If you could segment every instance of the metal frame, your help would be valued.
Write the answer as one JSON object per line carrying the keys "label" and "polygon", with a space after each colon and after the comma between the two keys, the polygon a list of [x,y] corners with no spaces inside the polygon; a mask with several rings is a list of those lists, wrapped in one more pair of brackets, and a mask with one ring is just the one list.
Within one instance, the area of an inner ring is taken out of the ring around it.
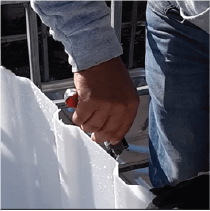
{"label": "metal frame", "polygon": [[[60,89],[64,89],[73,87],[73,80],[71,77],[70,79],[58,80],[52,82],[48,82],[49,80],[49,72],[48,51],[47,38],[49,35],[47,31],[47,28],[43,23],[41,27],[41,32],[38,32],[37,25],[37,16],[31,7],[29,1],[2,1],[0,5],[19,3],[23,3],[25,7],[26,11],[27,34],[6,36],[1,38],[1,43],[15,41],[27,39],[29,56],[30,70],[30,77],[33,82],[44,92],[51,91],[56,91]],[[111,24],[114,29],[120,43],[121,41],[121,28],[126,26],[131,25],[131,34],[129,52],[128,67],[131,78],[137,77],[139,70],[144,73],[144,69],[142,68],[131,69],[133,65],[133,61],[134,45],[136,26],[138,25],[145,26],[145,21],[137,21],[137,8],[138,2],[134,0],[133,9],[133,13],[132,17],[131,22],[122,23],[122,1],[117,1],[111,0]],[[46,81],[41,83],[40,67],[38,39],[39,35],[41,37],[43,46],[43,50],[44,72],[44,81]]]}
{"label": "metal frame", "polygon": [[47,39],[48,35],[47,26],[43,24],[41,24],[41,31],[42,39],[43,53],[42,55],[44,63],[44,79],[45,83],[47,81],[49,81],[49,68],[48,53],[48,44]]}
{"label": "metal frame", "polygon": [[119,172],[121,175],[121,173],[130,171],[142,168],[145,168],[149,166],[149,159],[143,159],[145,160],[131,162],[123,164],[119,164]]}
{"label": "metal frame", "polygon": [[[49,70],[48,53],[48,49],[47,38],[49,35],[47,31],[47,27],[43,24],[41,26],[41,32],[38,32],[37,23],[37,16],[31,7],[29,1],[2,1],[0,5],[19,3],[23,3],[25,8],[26,16],[26,20],[27,34],[15,35],[1,37],[1,41],[2,43],[22,40],[27,39],[29,56],[30,72],[30,77],[33,82],[44,92],[51,92],[74,87],[73,78],[65,79],[63,80],[49,81]],[[126,27],[131,25],[131,32],[129,52],[128,67],[129,73],[132,79],[135,80],[135,78],[143,77],[145,76],[145,72],[144,68],[139,68],[131,69],[133,65],[134,44],[135,36],[136,29],[137,25],[142,26],[146,25],[144,21],[137,21],[137,16],[138,2],[134,0],[133,7],[132,17],[130,22],[122,23],[122,1],[117,1],[111,0],[111,25],[115,30],[116,35],[120,43],[121,41],[121,31],[122,27]],[[119,164],[119,172],[121,177],[123,177],[122,173],[136,169],[141,168],[148,167],[149,163],[148,159],[142,161],[123,164]],[[40,67],[39,54],[39,41],[38,43],[39,36],[42,40],[43,55],[44,67],[44,79],[46,81],[41,83]],[[148,87],[146,86],[139,89],[137,88],[138,94],[141,95],[148,94]],[[65,107],[64,99],[59,100],[54,100],[54,103],[61,108]]]}
{"label": "metal frame", "polygon": [[1,1],[1,5],[11,4],[20,3],[25,3],[27,1]]}
{"label": "metal frame", "polygon": [[129,56],[128,69],[131,69],[133,65],[134,48],[135,35],[136,29],[137,16],[138,2],[136,1],[134,1],[133,4],[131,23],[131,37],[129,51]]}
{"label": "metal frame", "polygon": [[39,47],[38,36],[40,35],[43,40],[43,44],[44,70],[46,77],[44,78],[48,79],[47,76],[49,74],[48,55],[47,49],[46,34],[46,26],[43,24],[41,33],[38,33],[37,20],[37,16],[36,14],[31,7],[29,1],[1,1],[1,5],[20,3],[24,3],[23,4],[25,8],[26,16],[26,34],[22,34],[7,36],[1,37],[1,43],[17,41],[27,39],[29,57],[30,73],[30,78],[41,90],[41,79],[40,70],[39,51]]}
{"label": "metal frame", "polygon": [[33,82],[40,88],[41,88],[41,82],[40,69],[39,54],[38,35],[37,21],[37,17],[30,5],[29,3],[24,3],[25,8],[26,12],[26,23],[27,33],[28,51],[29,55],[30,73],[30,77]]}
{"label": "metal frame", "polygon": [[[0,66],[2,66],[1,57],[1,39],[0,42]],[[0,17],[0,38],[1,36],[1,15]],[[1,10],[2,8],[0,6],[0,14],[2,14]]]}

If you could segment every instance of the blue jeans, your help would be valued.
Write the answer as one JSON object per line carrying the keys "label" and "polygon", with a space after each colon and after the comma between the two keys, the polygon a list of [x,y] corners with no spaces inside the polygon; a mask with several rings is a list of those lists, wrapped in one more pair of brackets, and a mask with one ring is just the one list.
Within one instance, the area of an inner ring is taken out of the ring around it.
{"label": "blue jeans", "polygon": [[200,171],[209,171],[209,35],[196,26],[187,21],[182,22],[182,18],[179,14],[179,8],[171,3],[166,1],[154,2],[149,1],[147,7],[147,29],[146,52],[146,78],[149,88],[150,97],[149,112],[149,137],[150,159],[149,173],[151,182],[154,187],[160,187],[169,184],[174,185],[181,181],[197,175]]}

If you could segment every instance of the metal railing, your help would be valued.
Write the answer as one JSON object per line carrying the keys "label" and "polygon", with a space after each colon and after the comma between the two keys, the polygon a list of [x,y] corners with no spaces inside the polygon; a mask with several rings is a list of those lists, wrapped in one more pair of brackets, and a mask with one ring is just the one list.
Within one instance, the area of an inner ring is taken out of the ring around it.
{"label": "metal railing", "polygon": [[[37,21],[37,15],[30,6],[30,2],[22,1],[2,1],[0,5],[19,3],[23,3],[25,8],[26,18],[26,34],[13,35],[1,37],[1,41],[2,43],[18,41],[27,39],[29,57],[30,71],[30,78],[44,93],[49,92],[61,90],[74,87],[73,78],[70,78],[61,80],[49,81],[49,71],[48,52],[48,48],[47,39],[49,35],[47,31],[47,27],[43,24],[41,24],[41,30],[42,31],[38,32]],[[117,1],[111,0],[111,24],[114,28],[119,41],[121,43],[121,29],[124,27],[131,26],[131,31],[129,49],[128,67],[129,73],[132,79],[145,77],[145,72],[144,68],[139,68],[131,69],[133,66],[134,51],[134,47],[135,35],[137,26],[145,26],[145,21],[137,21],[137,8],[138,2],[134,0],[132,11],[132,17],[130,22],[122,23],[122,1]],[[149,159],[142,160],[133,162],[119,165],[119,176],[130,184],[132,184],[122,173],[130,171],[136,169],[148,167],[149,163]],[[39,40],[37,39],[42,39],[42,48],[43,56],[44,76],[45,82],[41,82],[40,68],[39,53]],[[148,95],[148,86],[136,88],[139,95]],[[57,106],[61,108],[65,108],[64,98],[58,100],[54,100],[54,102]]]}
{"label": "metal railing", "polygon": [[[43,24],[41,24],[41,32],[38,32],[37,21],[37,16],[31,7],[29,1],[1,1],[1,5],[19,3],[23,3],[25,8],[26,18],[26,23],[27,33],[23,34],[13,35],[1,37],[1,43],[17,41],[27,39],[29,57],[30,73],[30,78],[43,92],[56,91],[62,89],[70,88],[74,87],[73,78],[65,79],[61,80],[49,81],[49,72],[48,49],[47,38],[49,35],[47,31],[47,27]],[[134,46],[135,34],[137,25],[145,26],[145,21],[137,21],[138,1],[134,1],[133,4],[131,22],[122,23],[122,1],[117,1],[111,0],[111,24],[114,28],[119,41],[121,43],[121,29],[130,25],[131,27],[130,43],[129,48],[128,68],[131,78],[140,77],[144,77],[145,75],[144,68],[139,68],[131,69],[133,65]],[[44,81],[46,82],[41,82],[40,68],[39,53],[39,38],[42,39],[43,46],[42,53],[43,51]]]}
{"label": "metal railing", "polygon": [[43,40],[43,44],[44,66],[44,72],[47,78],[49,74],[48,56],[47,45],[47,38],[46,33],[47,28],[43,23],[41,32],[38,33],[37,20],[37,16],[36,14],[31,7],[29,1],[1,1],[1,5],[20,3],[23,3],[25,9],[26,19],[26,34],[23,34],[13,35],[1,37],[1,43],[17,41],[27,39],[28,49],[29,60],[30,70],[30,78],[41,90],[41,80],[40,71],[39,50],[39,41],[38,43],[39,35]]}

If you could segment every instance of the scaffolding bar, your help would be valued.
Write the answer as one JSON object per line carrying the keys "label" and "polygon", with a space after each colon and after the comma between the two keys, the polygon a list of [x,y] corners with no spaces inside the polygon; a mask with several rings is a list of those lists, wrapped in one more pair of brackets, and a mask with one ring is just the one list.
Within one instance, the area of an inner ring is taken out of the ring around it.
{"label": "scaffolding bar", "polygon": [[37,19],[36,13],[33,10],[30,5],[30,3],[24,3],[25,8],[26,12],[27,39],[28,47],[29,58],[30,70],[30,77],[34,84],[41,88],[41,82],[39,58],[39,53],[38,38]]}
{"label": "scaffolding bar", "polygon": [[[1,53],[1,39],[0,42],[0,66],[2,66]],[[0,38],[1,36],[1,15],[0,16]],[[3,14],[2,13],[1,9],[2,9],[0,5],[0,14]]]}
{"label": "scaffolding bar", "polygon": [[131,23],[131,33],[130,40],[129,55],[128,65],[128,69],[131,69],[133,67],[133,63],[134,49],[135,36],[136,30],[137,17],[138,3],[137,1],[134,1],[133,4],[132,16]]}
{"label": "scaffolding bar", "polygon": [[[145,27],[146,25],[146,21],[137,21],[136,24],[137,26],[141,26]],[[122,28],[127,27],[131,25],[131,22],[123,22],[121,25]]]}
{"label": "scaffolding bar", "polygon": [[44,74],[44,80],[45,82],[49,81],[49,67],[48,52],[48,43],[47,39],[48,35],[47,30],[47,26],[43,24],[41,24],[41,28],[42,40],[42,47],[43,49],[42,54],[43,58]]}
{"label": "scaffolding bar", "polygon": [[[5,43],[18,41],[25,40],[27,39],[27,35],[25,34],[18,34],[14,35],[10,35],[1,37],[1,43]],[[38,35],[42,34],[40,33],[42,32],[38,32]],[[49,35],[48,36],[49,38]]]}
{"label": "scaffolding bar", "polygon": [[14,4],[18,4],[16,3],[20,4],[18,3],[24,3],[29,2],[31,1],[1,1],[1,5]]}
{"label": "scaffolding bar", "polygon": [[149,165],[149,159],[144,159],[146,160],[137,161],[123,164],[119,164],[119,173],[130,171],[137,169],[144,168],[148,167]]}
{"label": "scaffolding bar", "polygon": [[47,92],[51,92],[64,89],[73,88],[74,88],[74,83],[73,78],[67,78],[69,79],[58,80],[46,82],[41,83],[42,91],[42,92],[46,93]]}
{"label": "scaffolding bar", "polygon": [[[73,88],[74,88],[74,83],[73,78],[67,78],[69,79],[58,80],[46,82],[42,82],[41,84],[42,90],[44,93],[49,92],[51,92],[64,89]],[[129,74],[131,78],[132,79],[141,77],[145,77],[145,69],[143,68],[137,68],[129,70]]]}

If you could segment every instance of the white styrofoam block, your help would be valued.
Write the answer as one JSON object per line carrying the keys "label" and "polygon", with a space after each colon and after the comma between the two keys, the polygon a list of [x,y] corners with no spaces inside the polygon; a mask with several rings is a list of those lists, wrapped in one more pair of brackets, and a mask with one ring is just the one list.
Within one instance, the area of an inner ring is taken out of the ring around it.
{"label": "white styrofoam block", "polygon": [[99,145],[94,142],[82,131],[78,127],[70,125],[64,125],[58,118],[58,108],[28,79],[15,76],[11,71],[1,67],[1,165],[1,205],[3,209],[91,209],[110,209],[121,208],[125,209],[136,208],[146,208],[151,201],[153,196],[146,187],[139,185],[127,185],[118,177],[118,163],[102,149]]}

